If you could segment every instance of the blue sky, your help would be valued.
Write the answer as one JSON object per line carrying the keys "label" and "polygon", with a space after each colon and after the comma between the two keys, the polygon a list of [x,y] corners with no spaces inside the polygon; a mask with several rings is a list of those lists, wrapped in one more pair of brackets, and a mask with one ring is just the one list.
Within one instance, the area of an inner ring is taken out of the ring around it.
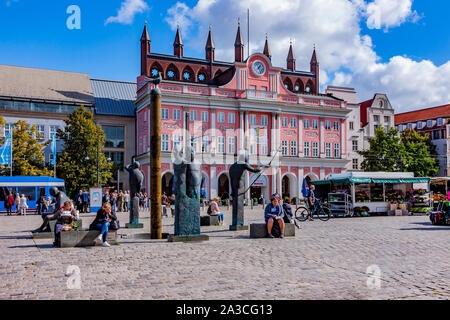
{"label": "blue sky", "polygon": [[[375,92],[386,92],[393,103],[402,111],[428,106],[450,103],[449,87],[450,83],[450,40],[447,13],[450,9],[450,0],[398,0],[402,7],[390,8],[387,0],[293,0],[274,1],[280,5],[271,10],[271,0],[210,0],[168,1],[136,0],[111,0],[107,1],[67,0],[0,0],[0,64],[53,69],[88,73],[95,78],[135,81],[140,69],[139,40],[145,20],[148,20],[153,52],[172,54],[175,24],[180,23],[185,44],[185,56],[203,57],[208,25],[212,23],[217,57],[230,61],[238,16],[246,24],[246,7],[252,9],[252,51],[260,51],[264,43],[264,34],[268,31],[275,65],[284,67],[289,38],[293,38],[298,70],[307,69],[313,43],[316,43],[322,71],[321,78],[322,89],[331,84],[356,87],[360,101],[371,98]],[[73,4],[81,8],[81,30],[69,30],[66,25],[68,7]],[[105,24],[108,18],[118,16],[118,11],[125,2],[132,6],[129,21],[118,20]]]}

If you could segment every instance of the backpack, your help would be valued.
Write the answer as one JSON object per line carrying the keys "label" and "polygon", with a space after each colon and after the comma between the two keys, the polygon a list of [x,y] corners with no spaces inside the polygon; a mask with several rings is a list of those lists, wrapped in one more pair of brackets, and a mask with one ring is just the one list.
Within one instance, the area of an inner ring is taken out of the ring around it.
{"label": "backpack", "polygon": [[212,214],[212,209],[210,204],[207,210],[207,214],[210,215]]}
{"label": "backpack", "polygon": [[279,220],[274,220],[273,225],[271,232],[271,233],[275,238],[279,238],[281,236],[281,232],[280,227],[278,221]]}

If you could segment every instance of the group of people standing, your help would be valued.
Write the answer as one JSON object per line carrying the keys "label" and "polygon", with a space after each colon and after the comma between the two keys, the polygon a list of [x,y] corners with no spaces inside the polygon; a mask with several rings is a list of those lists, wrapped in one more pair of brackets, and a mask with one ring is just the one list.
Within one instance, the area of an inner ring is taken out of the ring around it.
{"label": "group of people standing", "polygon": [[108,203],[110,204],[112,212],[116,213],[117,212],[128,212],[130,209],[130,191],[128,190],[122,191],[121,189],[118,193],[116,189],[115,191],[111,192],[110,191],[106,191],[103,196],[102,201],[103,204]]}
{"label": "group of people standing", "polygon": [[[26,215],[28,207],[27,201],[28,201],[27,197],[23,194],[21,195],[18,193],[14,194],[10,193],[7,198],[4,205],[8,216],[12,216],[13,215],[13,211],[12,210],[15,204],[16,208],[16,214],[19,215]],[[37,202],[38,206],[38,212],[42,206],[47,205],[51,202],[50,197],[46,200],[45,201],[45,196],[42,197],[44,197],[43,201],[40,197]],[[43,205],[38,205],[41,200]]]}

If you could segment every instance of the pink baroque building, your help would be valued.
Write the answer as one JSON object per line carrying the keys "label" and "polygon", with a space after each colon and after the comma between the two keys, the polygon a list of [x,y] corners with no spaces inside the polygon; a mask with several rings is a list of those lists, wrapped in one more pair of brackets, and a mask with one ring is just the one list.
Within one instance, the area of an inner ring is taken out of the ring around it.
{"label": "pink baroque building", "polygon": [[[137,118],[137,155],[146,176],[145,187],[149,191],[150,113],[150,95],[153,85],[147,83],[147,78],[162,74],[164,82],[159,86],[162,93],[162,179],[163,191],[172,194],[173,170],[171,153],[176,143],[183,147],[188,136],[202,164],[204,181],[202,191],[205,198],[227,197],[230,192],[228,169],[236,160],[238,151],[244,149],[250,153],[250,164],[255,167],[272,162],[271,167],[264,172],[249,191],[247,196],[269,198],[272,193],[278,192],[291,198],[301,196],[302,182],[327,178],[328,174],[344,172],[348,162],[346,158],[346,117],[350,112],[345,101],[333,96],[319,93],[319,63],[314,48],[309,71],[296,71],[292,42],[289,47],[286,68],[272,66],[269,44],[267,37],[263,53],[256,53],[244,59],[244,47],[239,25],[235,43],[235,62],[216,61],[214,57],[215,49],[211,29],[208,34],[205,50],[205,59],[183,57],[183,43],[178,29],[175,38],[173,55],[152,53],[150,36],[145,25],[141,40],[141,74],[138,78],[136,106]],[[248,186],[255,180],[257,175],[251,174],[247,179]]]}

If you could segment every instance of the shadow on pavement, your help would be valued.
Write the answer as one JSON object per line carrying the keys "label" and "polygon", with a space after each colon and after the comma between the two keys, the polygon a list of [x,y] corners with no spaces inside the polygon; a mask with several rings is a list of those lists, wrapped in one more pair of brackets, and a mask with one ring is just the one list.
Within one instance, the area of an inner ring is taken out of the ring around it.
{"label": "shadow on pavement", "polygon": [[432,225],[430,224],[430,228],[402,228],[398,230],[409,230],[426,231],[443,230],[450,230],[450,226],[444,227],[446,226],[440,227],[431,227]]}
{"label": "shadow on pavement", "polygon": [[15,246],[13,246],[7,248],[13,249],[18,248],[20,249],[29,248],[48,249],[54,249],[55,247],[51,244],[44,244],[34,245],[35,244],[31,245]]}

